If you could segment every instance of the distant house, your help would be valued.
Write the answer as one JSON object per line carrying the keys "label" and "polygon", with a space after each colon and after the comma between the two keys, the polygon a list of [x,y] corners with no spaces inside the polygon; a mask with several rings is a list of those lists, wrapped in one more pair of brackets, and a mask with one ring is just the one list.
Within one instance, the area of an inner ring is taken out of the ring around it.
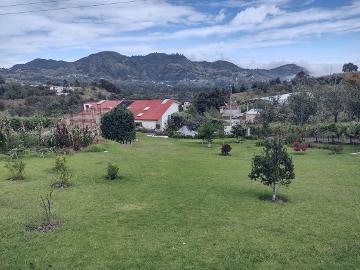
{"label": "distant house", "polygon": [[104,100],[97,102],[88,102],[83,104],[83,111],[70,117],[69,123],[74,124],[91,127],[100,125],[101,118],[103,114],[120,105],[125,106],[133,112],[136,127],[151,130],[165,130],[171,115],[179,111],[179,103],[172,99],[166,99],[164,100]]}
{"label": "distant house", "polygon": [[185,136],[195,137],[198,133],[197,131],[191,130],[188,126],[184,126],[180,128],[177,132],[182,135]]}
{"label": "distant house", "polygon": [[172,99],[167,99],[163,100],[135,100],[127,107],[133,112],[135,120],[135,126],[140,127],[150,130],[164,130],[167,125],[171,115],[179,111],[179,107],[180,103],[177,102]]}
{"label": "distant house", "polygon": [[260,110],[256,109],[251,109],[249,110],[245,112],[244,111],[245,121],[247,123],[253,123],[257,120],[256,119],[260,114]]}

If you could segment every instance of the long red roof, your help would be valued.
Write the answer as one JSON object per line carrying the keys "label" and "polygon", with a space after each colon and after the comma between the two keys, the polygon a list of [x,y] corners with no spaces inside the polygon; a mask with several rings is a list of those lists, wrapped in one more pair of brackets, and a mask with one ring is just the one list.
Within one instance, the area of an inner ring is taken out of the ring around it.
{"label": "long red roof", "polygon": [[111,109],[117,107],[120,103],[121,105],[122,100],[101,100],[103,101],[95,102],[88,102],[84,104],[86,105],[90,105],[92,109],[93,108],[101,110],[107,109]]}
{"label": "long red roof", "polygon": [[130,109],[134,115],[135,120],[160,120],[162,116],[174,102],[174,100],[170,99],[166,100],[135,100],[129,105],[128,109]]}

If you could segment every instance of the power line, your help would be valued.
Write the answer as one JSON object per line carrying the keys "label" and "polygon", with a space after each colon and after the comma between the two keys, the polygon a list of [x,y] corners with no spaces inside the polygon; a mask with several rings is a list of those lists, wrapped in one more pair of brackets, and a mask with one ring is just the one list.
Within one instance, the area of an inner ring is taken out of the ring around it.
{"label": "power line", "polygon": [[[0,8],[5,8],[9,7],[22,6],[33,5],[40,4],[53,3],[57,3],[60,1],[56,0],[50,0],[46,1],[42,1],[26,3],[21,3],[6,5],[0,5]],[[70,0],[62,0],[62,2],[68,1],[72,1]]]}
{"label": "power line", "polygon": [[75,6],[69,7],[55,8],[45,9],[33,10],[16,12],[12,12],[0,13],[0,16],[10,15],[21,14],[34,13],[41,12],[54,11],[71,9],[84,8],[93,7],[106,6],[120,4],[131,3],[138,2],[135,0],[130,0],[128,1],[123,1],[107,3],[96,4],[88,5]]}

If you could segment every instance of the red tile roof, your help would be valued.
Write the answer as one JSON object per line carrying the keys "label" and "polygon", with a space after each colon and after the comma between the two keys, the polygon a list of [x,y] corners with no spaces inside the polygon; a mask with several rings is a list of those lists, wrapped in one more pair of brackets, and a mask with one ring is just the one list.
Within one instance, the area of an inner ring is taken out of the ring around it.
{"label": "red tile roof", "polygon": [[101,100],[103,101],[95,102],[88,102],[83,105],[90,105],[90,109],[94,108],[95,109],[100,110],[109,109],[107,110],[114,108],[120,104],[124,100]]}
{"label": "red tile roof", "polygon": [[166,100],[135,100],[129,105],[128,109],[129,109],[133,112],[135,120],[160,120],[162,116],[174,102],[174,100],[170,99]]}

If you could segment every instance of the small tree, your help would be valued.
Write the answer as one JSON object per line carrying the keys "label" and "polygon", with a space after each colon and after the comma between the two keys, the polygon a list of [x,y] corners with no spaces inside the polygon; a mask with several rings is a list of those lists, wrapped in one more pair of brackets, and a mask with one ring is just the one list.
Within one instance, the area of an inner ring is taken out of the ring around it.
{"label": "small tree", "polygon": [[43,197],[42,195],[41,197],[41,201],[40,205],[43,211],[44,217],[44,225],[51,225],[52,223],[52,210],[53,202],[52,195],[53,191],[50,191],[50,192]]}
{"label": "small tree", "polygon": [[120,143],[131,143],[136,138],[134,118],[132,112],[123,106],[118,106],[107,113],[102,117],[101,122],[101,131],[103,136],[107,139],[113,140]]}
{"label": "small tree", "polygon": [[293,164],[292,160],[289,156],[283,142],[277,139],[265,141],[264,146],[264,151],[263,155],[256,155],[253,159],[252,164],[252,168],[249,176],[253,181],[259,180],[265,185],[272,187],[272,201],[277,201],[276,190],[276,185],[278,184],[288,186],[295,177]]}
{"label": "small tree", "polygon": [[246,129],[241,124],[237,124],[233,126],[232,127],[231,132],[236,138],[238,143],[240,142],[241,138],[245,136]]}
{"label": "small tree", "polygon": [[51,185],[53,186],[51,187],[60,188],[66,188],[70,186],[72,184],[70,183],[71,175],[70,170],[67,165],[67,161],[65,157],[66,156],[57,156],[55,162],[55,164],[53,169],[55,172],[57,181]]}
{"label": "small tree", "polygon": [[224,156],[228,156],[230,152],[232,149],[232,147],[228,144],[223,144],[221,148],[221,154]]}
{"label": "small tree", "polygon": [[211,144],[215,136],[216,128],[210,121],[203,123],[199,128],[198,130],[198,134],[199,138],[208,143],[208,147],[210,148],[211,146]]}
{"label": "small tree", "polygon": [[358,66],[352,63],[346,63],[348,64],[344,64],[342,70],[344,72],[356,72],[358,70]]}
{"label": "small tree", "polygon": [[119,172],[119,168],[118,166],[111,163],[109,163],[107,169],[107,179],[114,180],[118,178],[119,177],[118,172]]}
{"label": "small tree", "polygon": [[9,170],[10,176],[8,179],[13,180],[21,180],[25,179],[24,175],[25,165],[26,165],[22,159],[18,157],[11,157],[7,163],[6,162],[5,167]]}

